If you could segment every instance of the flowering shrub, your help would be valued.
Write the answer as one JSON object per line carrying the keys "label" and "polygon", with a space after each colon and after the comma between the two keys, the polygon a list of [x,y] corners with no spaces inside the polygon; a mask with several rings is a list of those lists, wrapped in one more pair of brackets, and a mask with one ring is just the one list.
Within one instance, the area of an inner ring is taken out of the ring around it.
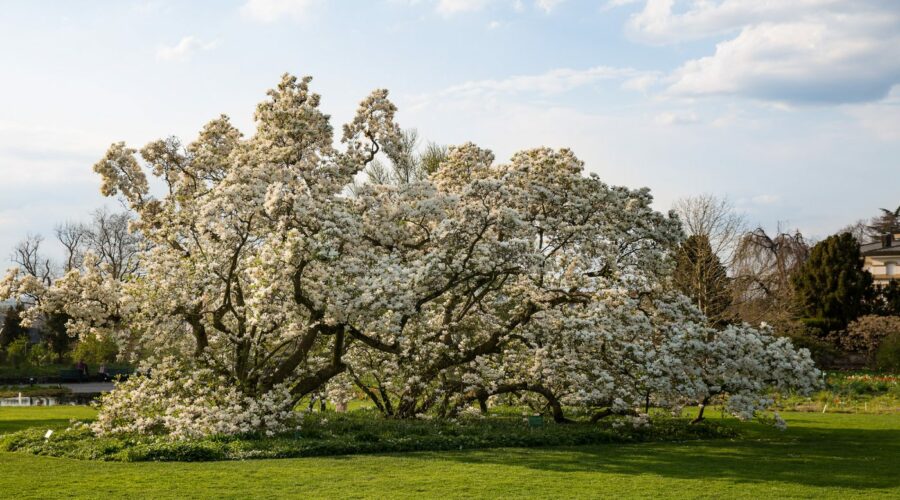
{"label": "flowering shrub", "polygon": [[887,371],[895,373],[900,372],[900,332],[895,332],[883,339],[875,357],[876,367],[880,370]]}
{"label": "flowering shrub", "polygon": [[868,315],[860,317],[849,324],[846,330],[835,333],[837,343],[844,349],[855,352],[866,353],[873,356],[885,338],[893,334],[900,335],[900,316],[889,316]]}
{"label": "flowering shrub", "polygon": [[257,397],[247,397],[208,368],[189,366],[170,357],[152,367],[149,375],[136,375],[118,384],[114,390],[100,397],[97,420],[89,425],[96,435],[119,434],[159,434],[174,439],[195,438],[212,435],[234,435],[262,431],[269,435],[284,431],[296,424],[297,415],[292,411],[292,399],[288,391],[278,388]]}
{"label": "flowering shrub", "polygon": [[[726,408],[737,417],[743,419],[753,418],[758,411],[766,409],[774,403],[768,393],[770,388],[785,390],[791,389],[801,394],[808,394],[822,386],[822,373],[816,369],[808,351],[804,349],[795,350],[788,338],[774,336],[768,329],[758,329],[730,326],[720,332],[710,332],[713,337],[701,358],[703,368],[700,385],[700,395],[704,404],[714,396],[721,394],[726,397]],[[783,426],[783,421],[776,415],[776,425]]]}

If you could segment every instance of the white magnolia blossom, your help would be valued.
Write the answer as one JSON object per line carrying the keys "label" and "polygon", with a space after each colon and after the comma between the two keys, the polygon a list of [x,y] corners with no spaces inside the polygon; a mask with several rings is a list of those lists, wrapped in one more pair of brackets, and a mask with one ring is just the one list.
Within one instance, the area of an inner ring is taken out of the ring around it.
{"label": "white magnolia blossom", "polygon": [[[528,393],[546,400],[559,421],[568,405],[627,415],[650,405],[674,408],[723,395],[733,413],[746,417],[767,406],[766,392],[770,386],[811,389],[819,378],[807,354],[768,332],[737,326],[716,332],[684,298],[670,291],[671,253],[682,237],[678,220],[652,210],[649,190],[609,186],[588,174],[571,151],[542,148],[516,153],[508,163],[496,163],[492,153],[469,143],[451,148],[435,172],[392,184],[368,183],[347,190],[383,150],[396,157],[403,139],[385,90],[377,90],[363,101],[336,148],[329,117],[319,110],[319,96],[308,89],[311,79],[286,76],[256,109],[256,133],[247,139],[223,116],[212,121],[185,147],[175,138],[152,142],[138,152],[118,142],[94,168],[102,176],[102,193],[121,196],[135,214],[133,226],[146,240],[138,272],[118,281],[92,258],[50,286],[12,271],[0,284],[3,297],[30,296],[35,311],[65,311],[73,334],[95,333],[115,336],[126,351],[143,359],[152,375],[132,378],[104,399],[95,429],[99,432],[163,432],[180,437],[284,428],[288,408],[306,395],[326,389],[333,399],[345,400],[353,383],[385,413],[393,416],[450,415],[499,393]],[[166,188],[160,195],[151,193],[147,170]]]}
{"label": "white magnolia blossom", "polygon": [[100,397],[101,410],[96,421],[89,425],[97,435],[121,433],[161,434],[174,439],[183,439],[214,435],[246,434],[261,431],[270,436],[297,426],[291,393],[280,386],[266,393],[250,397],[229,385],[225,376],[215,374],[210,368],[191,366],[168,356],[155,365],[152,372],[144,376],[136,376],[119,383],[117,389]]}

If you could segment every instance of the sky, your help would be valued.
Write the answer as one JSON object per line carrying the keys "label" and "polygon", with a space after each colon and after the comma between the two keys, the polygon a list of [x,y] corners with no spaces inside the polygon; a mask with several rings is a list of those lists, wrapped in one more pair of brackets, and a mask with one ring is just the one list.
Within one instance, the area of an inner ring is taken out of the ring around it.
{"label": "sky", "polygon": [[416,129],[423,140],[449,145],[470,141],[493,150],[501,162],[519,150],[541,146],[568,147],[608,184],[651,188],[658,210],[668,210],[676,198],[707,193],[729,198],[751,223],[772,230],[779,224],[819,239],[850,223],[900,205],[900,2],[891,0],[253,0],[177,2],[173,0],[61,1],[0,1],[0,259],[29,231],[51,240],[55,224],[88,219],[91,210],[118,204],[99,195],[99,178],[90,169],[112,142],[125,141],[136,149],[153,140],[174,135],[189,143],[206,122],[224,113],[246,134],[253,133],[253,109],[284,72],[310,76],[335,127],[351,119],[358,103],[374,88],[389,88],[402,127]]}

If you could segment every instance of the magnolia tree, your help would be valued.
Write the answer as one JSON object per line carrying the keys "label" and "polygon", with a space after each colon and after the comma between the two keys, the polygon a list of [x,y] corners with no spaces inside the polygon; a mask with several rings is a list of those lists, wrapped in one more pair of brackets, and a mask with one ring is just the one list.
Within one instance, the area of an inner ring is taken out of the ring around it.
{"label": "magnolia tree", "polygon": [[484,409],[492,397],[512,393],[544,401],[558,421],[565,421],[564,407],[594,409],[596,418],[611,414],[636,414],[652,405],[675,408],[723,394],[734,412],[745,417],[766,406],[765,392],[771,384],[810,389],[819,377],[807,355],[767,332],[739,326],[717,331],[681,296],[671,292],[672,251],[682,238],[678,219],[653,211],[649,191],[608,186],[589,174],[571,151],[542,148],[518,153],[507,163],[495,163],[492,153],[470,143],[414,158],[409,139],[394,122],[395,108],[381,89],[366,98],[336,144],[329,117],[319,110],[319,96],[309,90],[310,79],[286,76],[256,109],[256,133],[247,139],[223,116],[207,124],[194,142],[184,145],[174,138],[152,142],[139,151],[117,142],[93,168],[102,176],[104,195],[121,197],[134,214],[132,229],[144,237],[136,271],[122,278],[89,253],[80,268],[51,283],[13,272],[3,281],[3,296],[31,296],[36,311],[64,311],[71,333],[113,336],[127,354],[141,360],[144,375],[133,377],[102,399],[95,432],[161,433],[176,437],[282,430],[290,423],[296,402],[315,391],[346,400],[353,385],[366,394],[384,414],[405,419],[425,414],[451,416],[479,401]]}

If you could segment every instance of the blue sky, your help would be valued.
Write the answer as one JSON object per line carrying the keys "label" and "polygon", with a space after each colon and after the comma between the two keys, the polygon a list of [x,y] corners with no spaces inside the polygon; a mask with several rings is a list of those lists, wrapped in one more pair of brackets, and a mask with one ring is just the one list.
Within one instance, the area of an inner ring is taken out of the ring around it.
{"label": "blue sky", "polygon": [[417,129],[424,139],[450,145],[471,140],[505,158],[520,149],[540,146],[569,147],[608,183],[651,187],[659,209],[666,210],[679,197],[707,192],[729,197],[750,221],[772,229],[779,221],[817,238],[900,202],[900,4],[894,0],[684,0],[384,0],[350,1],[298,0],[45,2],[0,1],[0,256],[29,230],[50,238],[56,222],[85,219],[93,208],[116,203],[101,198],[91,166],[112,142],[124,140],[134,147],[174,134],[189,142],[207,120],[226,112],[246,133],[251,133],[253,108],[283,72],[312,75],[324,107],[340,125],[372,88],[387,87],[398,106],[401,126]]}

